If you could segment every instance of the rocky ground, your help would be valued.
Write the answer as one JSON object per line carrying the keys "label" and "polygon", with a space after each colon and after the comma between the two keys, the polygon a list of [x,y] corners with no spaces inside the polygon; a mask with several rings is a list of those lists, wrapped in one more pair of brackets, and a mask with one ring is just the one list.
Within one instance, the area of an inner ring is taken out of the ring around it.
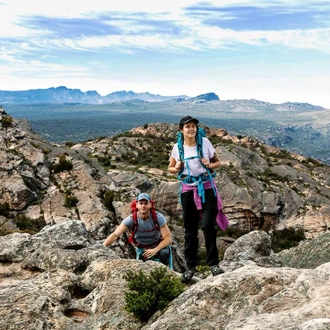
{"label": "rocky ground", "polygon": [[[149,272],[161,264],[155,262],[121,258],[113,251],[93,239],[83,223],[78,220],[69,220],[62,223],[46,227],[37,234],[14,233],[0,238],[0,302],[0,329],[9,330],[20,329],[39,330],[56,329],[60,330],[139,329],[149,330],[154,329],[274,329],[278,330],[297,329],[330,329],[330,286],[329,282],[330,274],[330,233],[320,234],[317,239],[287,251],[285,255],[272,253],[270,236],[263,231],[253,231],[237,239],[226,251],[221,266],[226,272],[217,276],[195,277],[182,294],[173,300],[165,310],[157,312],[146,324],[140,322],[125,309],[125,293],[128,289],[127,284],[123,277],[128,270]],[[297,257],[298,268],[293,264],[289,267],[284,265],[289,256],[305,255],[307,251],[311,252],[305,260],[305,267],[301,268]],[[328,258],[327,263],[315,264],[320,251]],[[177,272],[167,269],[176,276],[181,276]]]}

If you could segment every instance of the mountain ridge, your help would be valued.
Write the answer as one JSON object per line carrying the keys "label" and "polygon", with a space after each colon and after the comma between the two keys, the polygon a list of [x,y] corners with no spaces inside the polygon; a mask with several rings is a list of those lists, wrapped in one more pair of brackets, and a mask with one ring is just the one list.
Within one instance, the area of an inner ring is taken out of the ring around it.
{"label": "mountain ridge", "polygon": [[184,95],[174,96],[164,96],[147,92],[141,93],[136,93],[132,91],[118,91],[110,93],[102,97],[98,92],[94,90],[83,92],[79,89],[71,89],[64,86],[60,86],[58,87],[53,87],[45,89],[36,89],[16,91],[12,91],[0,90],[0,104],[19,104],[58,103],[74,103],[97,104],[103,104],[135,100],[141,100],[149,102],[161,102],[180,99],[184,100],[190,98]]}
{"label": "mountain ridge", "polygon": [[285,111],[305,109],[311,110],[324,110],[323,107],[307,103],[291,102],[286,102],[278,104],[252,99],[244,99],[222,100],[216,93],[212,92],[202,94],[192,97],[186,95],[166,96],[158,94],[153,94],[148,92],[138,93],[124,90],[112,92],[102,96],[96,90],[91,90],[83,92],[79,89],[71,89],[63,86],[53,87],[45,89],[36,89],[12,91],[0,90],[0,104],[63,104],[67,103],[88,104],[107,104],[131,101],[158,102],[162,103],[165,102],[187,102],[195,104],[207,102],[215,102],[219,101],[223,103],[232,104],[251,105],[272,105],[277,106],[277,111]]}

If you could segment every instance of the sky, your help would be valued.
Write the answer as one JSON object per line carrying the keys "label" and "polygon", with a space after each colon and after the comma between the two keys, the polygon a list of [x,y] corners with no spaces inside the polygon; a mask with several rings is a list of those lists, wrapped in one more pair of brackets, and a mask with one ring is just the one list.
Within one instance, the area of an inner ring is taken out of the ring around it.
{"label": "sky", "polygon": [[304,102],[330,109],[330,0],[262,0],[250,1],[222,0],[212,1],[174,0],[160,1],[151,0],[89,1],[46,1],[0,0],[0,90],[11,91],[56,87],[62,86],[83,91],[96,91],[103,96],[118,91],[148,92],[165,96],[195,96],[210,92],[216,93],[221,100],[252,99],[273,103],[294,102]]}

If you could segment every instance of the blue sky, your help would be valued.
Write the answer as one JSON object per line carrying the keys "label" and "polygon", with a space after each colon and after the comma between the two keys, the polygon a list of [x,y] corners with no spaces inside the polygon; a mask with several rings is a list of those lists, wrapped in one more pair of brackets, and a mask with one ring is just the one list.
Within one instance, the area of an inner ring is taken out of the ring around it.
{"label": "blue sky", "polygon": [[170,0],[166,1],[135,1],[131,0],[109,1],[42,1],[0,0],[0,90],[22,90],[63,86],[84,91],[95,90],[102,96],[117,91],[147,92],[169,96],[182,95],[193,96],[214,91],[222,100],[237,99],[255,99],[272,103],[293,102],[305,102],[330,108],[330,0],[245,1],[226,0],[210,1]]}

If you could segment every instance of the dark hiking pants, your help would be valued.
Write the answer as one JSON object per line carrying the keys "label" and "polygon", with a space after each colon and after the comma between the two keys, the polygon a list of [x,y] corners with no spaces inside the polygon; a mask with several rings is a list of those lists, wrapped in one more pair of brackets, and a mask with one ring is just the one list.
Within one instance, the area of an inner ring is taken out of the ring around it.
{"label": "dark hiking pants", "polygon": [[202,218],[200,221],[200,216],[195,204],[193,196],[193,191],[189,191],[181,194],[181,200],[183,212],[183,216],[185,231],[185,257],[188,269],[193,268],[197,266],[197,257],[199,245],[198,236],[198,231],[200,222],[201,220],[201,226],[204,236],[207,256],[206,257],[207,264],[211,266],[219,264],[218,249],[216,243],[216,239],[217,231],[216,226],[217,204],[217,199],[214,193],[213,189],[205,189],[205,203],[202,204]]}

